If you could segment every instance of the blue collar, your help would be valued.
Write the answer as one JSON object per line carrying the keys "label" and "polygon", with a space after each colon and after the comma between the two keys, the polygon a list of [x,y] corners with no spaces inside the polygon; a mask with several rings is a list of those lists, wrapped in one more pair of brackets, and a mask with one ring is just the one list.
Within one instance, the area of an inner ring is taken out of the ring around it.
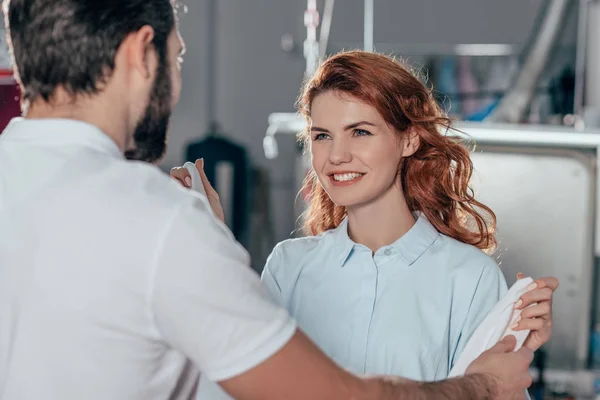
{"label": "blue collar", "polygon": [[[397,252],[406,264],[411,265],[433,244],[440,234],[424,215],[419,214],[415,223],[409,230],[409,231],[389,246],[386,248],[392,248]],[[346,217],[338,227],[330,231],[335,242],[335,249],[339,249],[339,258],[340,266],[344,266],[356,244],[348,235],[348,221]]]}

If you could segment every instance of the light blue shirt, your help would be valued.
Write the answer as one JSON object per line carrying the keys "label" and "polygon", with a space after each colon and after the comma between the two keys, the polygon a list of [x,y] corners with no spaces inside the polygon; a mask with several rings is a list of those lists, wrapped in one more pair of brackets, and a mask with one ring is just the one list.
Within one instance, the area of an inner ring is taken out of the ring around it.
{"label": "light blue shirt", "polygon": [[277,245],[268,260],[262,275],[263,282],[275,300],[288,309],[301,328],[320,348],[340,365],[357,374],[394,375],[424,381],[444,379],[472,333],[507,290],[506,281],[496,262],[480,250],[439,233],[424,217],[420,216],[413,227],[393,244],[380,249],[374,254],[365,246],[352,242],[347,233],[347,219],[339,227],[318,236],[287,240]]}

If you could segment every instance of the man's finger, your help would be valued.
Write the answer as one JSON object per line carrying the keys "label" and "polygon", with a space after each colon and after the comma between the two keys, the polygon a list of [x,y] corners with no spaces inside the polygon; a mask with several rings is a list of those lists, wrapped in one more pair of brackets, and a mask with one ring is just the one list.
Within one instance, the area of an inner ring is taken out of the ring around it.
{"label": "man's finger", "polygon": [[524,359],[522,360],[528,364],[530,364],[533,360],[534,356],[534,352],[528,348],[524,346],[523,346],[515,353]]}
{"label": "man's finger", "polygon": [[514,350],[515,347],[517,343],[516,338],[514,335],[508,335],[505,337],[489,350],[489,351],[499,353],[508,353]]}

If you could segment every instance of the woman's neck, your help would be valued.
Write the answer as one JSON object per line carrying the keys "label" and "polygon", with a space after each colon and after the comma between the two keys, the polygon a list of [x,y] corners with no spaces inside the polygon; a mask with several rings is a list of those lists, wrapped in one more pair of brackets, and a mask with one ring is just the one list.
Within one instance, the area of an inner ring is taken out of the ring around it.
{"label": "woman's neck", "polygon": [[392,244],[406,233],[415,224],[415,219],[408,206],[402,191],[399,185],[395,185],[380,197],[371,203],[354,207],[348,209],[348,233],[354,242],[368,246],[374,253],[380,248]]}

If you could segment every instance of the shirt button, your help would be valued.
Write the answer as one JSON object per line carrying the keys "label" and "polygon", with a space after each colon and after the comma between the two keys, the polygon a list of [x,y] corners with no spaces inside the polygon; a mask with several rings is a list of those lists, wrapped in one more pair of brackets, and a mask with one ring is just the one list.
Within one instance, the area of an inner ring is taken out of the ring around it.
{"label": "shirt button", "polygon": [[386,249],[384,253],[386,256],[390,256],[392,254],[392,250],[390,249]]}

